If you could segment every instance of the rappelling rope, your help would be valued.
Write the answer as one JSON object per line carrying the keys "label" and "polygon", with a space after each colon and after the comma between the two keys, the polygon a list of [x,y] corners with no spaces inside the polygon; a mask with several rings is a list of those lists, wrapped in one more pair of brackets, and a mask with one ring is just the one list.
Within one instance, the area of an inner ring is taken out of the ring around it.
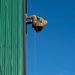
{"label": "rappelling rope", "polygon": [[[34,30],[34,75],[36,75],[36,32]],[[34,9],[32,6],[32,4],[30,0],[28,0],[27,4],[28,2],[29,4],[29,8],[31,8],[31,11],[33,15],[35,14]],[[28,7],[28,6],[27,5],[27,7]]]}
{"label": "rappelling rope", "polygon": [[[32,6],[32,2],[31,4],[30,0],[28,0],[29,5],[32,11],[32,14],[34,14],[34,8]],[[27,5],[27,7],[28,7],[28,6]]]}
{"label": "rappelling rope", "polygon": [[36,75],[36,32],[34,32],[34,75]]}

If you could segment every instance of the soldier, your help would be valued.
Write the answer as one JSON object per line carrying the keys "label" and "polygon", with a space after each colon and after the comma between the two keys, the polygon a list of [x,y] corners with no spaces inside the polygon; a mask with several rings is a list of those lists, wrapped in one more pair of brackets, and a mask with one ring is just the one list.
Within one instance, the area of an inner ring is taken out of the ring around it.
{"label": "soldier", "polygon": [[[46,27],[47,21],[42,18],[35,15],[31,15],[33,16],[26,16],[26,19],[31,19],[31,22],[25,22],[28,24],[32,24],[32,26],[36,32],[37,32],[41,31],[44,27],[45,25]],[[38,21],[37,22],[37,20],[38,20]]]}

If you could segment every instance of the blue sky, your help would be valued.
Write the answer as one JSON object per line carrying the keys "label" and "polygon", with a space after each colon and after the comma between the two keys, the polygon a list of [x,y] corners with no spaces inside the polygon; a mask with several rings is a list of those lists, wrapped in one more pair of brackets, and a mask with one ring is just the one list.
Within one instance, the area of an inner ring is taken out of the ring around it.
{"label": "blue sky", "polygon": [[[48,21],[48,23],[46,27],[39,33],[35,33],[35,32],[31,26],[31,25],[28,26],[27,31],[28,31],[26,39],[27,43],[26,41],[27,55],[26,54],[27,58],[27,75],[71,75],[75,75],[75,0],[28,0],[27,7],[28,7],[27,12],[28,10],[28,15],[33,15],[35,14],[42,17]],[[35,66],[35,61],[36,61],[36,65]],[[35,73],[36,70],[36,74]],[[36,57],[36,60],[35,59]]]}

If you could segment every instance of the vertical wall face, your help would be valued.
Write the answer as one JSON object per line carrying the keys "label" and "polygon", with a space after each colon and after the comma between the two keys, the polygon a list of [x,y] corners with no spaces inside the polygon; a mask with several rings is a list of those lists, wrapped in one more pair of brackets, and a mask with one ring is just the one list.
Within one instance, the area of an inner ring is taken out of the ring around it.
{"label": "vertical wall face", "polygon": [[0,0],[0,75],[23,75],[23,7],[22,9],[23,5],[22,0]]}

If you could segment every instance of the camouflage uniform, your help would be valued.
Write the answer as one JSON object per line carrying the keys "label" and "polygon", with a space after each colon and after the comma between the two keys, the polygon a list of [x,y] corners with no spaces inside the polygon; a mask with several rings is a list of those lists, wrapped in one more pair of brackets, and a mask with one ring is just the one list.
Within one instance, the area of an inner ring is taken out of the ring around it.
{"label": "camouflage uniform", "polygon": [[[43,28],[47,23],[47,21],[42,18],[35,15],[31,15],[33,16],[28,16],[25,18],[30,19],[31,19],[31,22],[27,22],[27,24],[32,24],[32,26],[35,30],[37,32],[41,31]],[[38,20],[38,21],[37,22],[37,20]]]}

